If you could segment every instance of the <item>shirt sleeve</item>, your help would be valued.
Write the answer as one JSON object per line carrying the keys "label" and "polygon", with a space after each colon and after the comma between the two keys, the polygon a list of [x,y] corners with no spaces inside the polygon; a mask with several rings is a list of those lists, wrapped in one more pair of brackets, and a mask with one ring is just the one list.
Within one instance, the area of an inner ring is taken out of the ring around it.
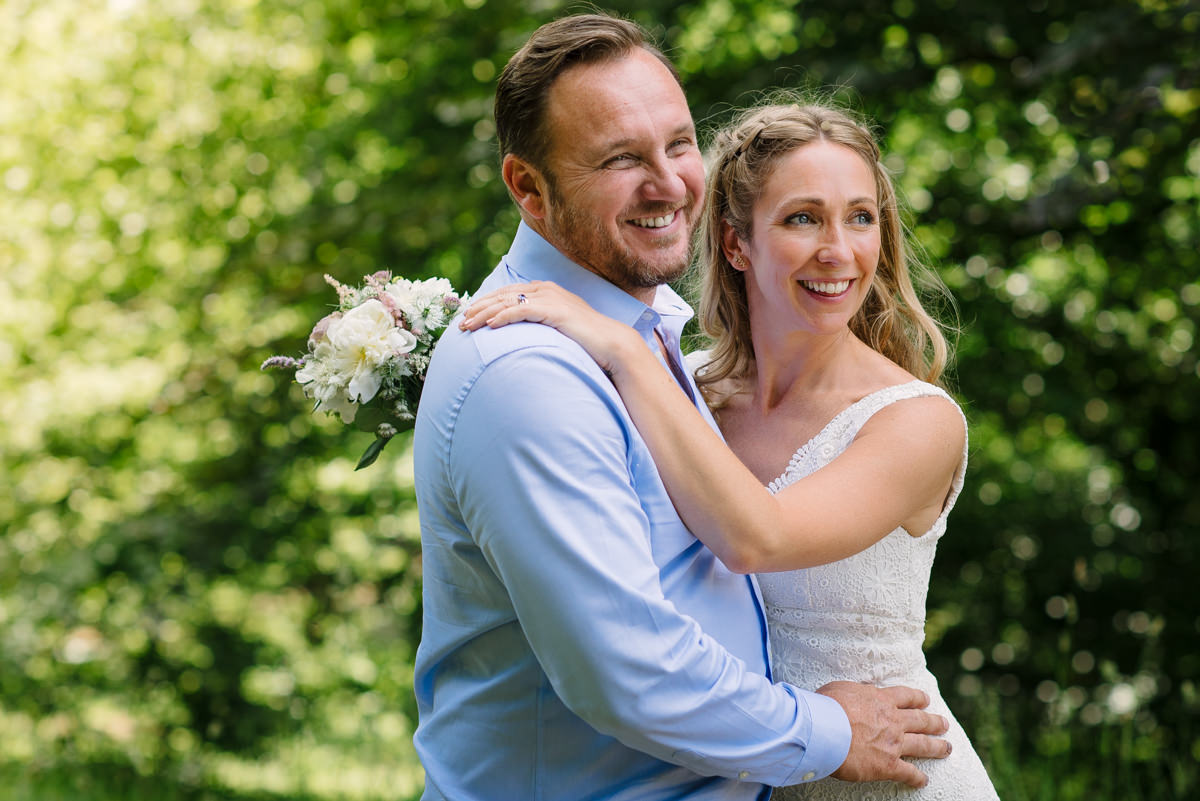
{"label": "shirt sleeve", "polygon": [[629,439],[636,436],[614,389],[596,366],[564,338],[562,346],[528,347],[503,355],[486,366],[462,404],[449,453],[453,486],[465,521],[490,566],[506,587],[520,624],[551,685],[567,707],[597,729],[633,748],[701,773],[779,786],[824,777],[840,766],[849,750],[850,727],[842,708],[833,700],[783,684],[774,685],[727,651],[665,597],[650,546],[650,524],[632,482]]}

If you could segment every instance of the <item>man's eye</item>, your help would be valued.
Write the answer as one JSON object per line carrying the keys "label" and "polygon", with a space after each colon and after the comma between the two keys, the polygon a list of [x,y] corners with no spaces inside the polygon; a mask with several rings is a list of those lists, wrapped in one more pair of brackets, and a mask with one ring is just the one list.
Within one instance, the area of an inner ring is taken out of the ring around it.
{"label": "man's eye", "polygon": [[605,164],[606,167],[616,169],[623,169],[633,166],[637,161],[634,156],[628,154],[624,154],[610,158]]}

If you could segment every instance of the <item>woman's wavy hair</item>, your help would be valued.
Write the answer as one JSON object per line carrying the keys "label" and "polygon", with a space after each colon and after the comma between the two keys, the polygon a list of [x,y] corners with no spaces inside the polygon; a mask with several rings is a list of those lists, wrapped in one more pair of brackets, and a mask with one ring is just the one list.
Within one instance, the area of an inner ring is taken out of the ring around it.
{"label": "woman's wavy hair", "polygon": [[953,299],[936,274],[916,259],[899,212],[895,189],[871,131],[843,110],[817,103],[781,102],[778,95],[771,104],[744,110],[733,122],[717,131],[706,155],[708,170],[705,211],[699,238],[699,320],[702,331],[712,340],[711,359],[696,378],[710,403],[719,408],[728,397],[716,391],[716,384],[726,378],[742,379],[753,372],[754,365],[744,273],[732,267],[723,249],[723,224],[727,224],[746,242],[753,237],[753,209],[773,168],[785,154],[813,142],[830,142],[848,147],[861,156],[874,174],[880,218],[881,250],[876,276],[859,311],[850,322],[850,329],[861,340],[922,380],[940,385],[951,355],[943,327],[922,305],[921,295],[953,310]]}

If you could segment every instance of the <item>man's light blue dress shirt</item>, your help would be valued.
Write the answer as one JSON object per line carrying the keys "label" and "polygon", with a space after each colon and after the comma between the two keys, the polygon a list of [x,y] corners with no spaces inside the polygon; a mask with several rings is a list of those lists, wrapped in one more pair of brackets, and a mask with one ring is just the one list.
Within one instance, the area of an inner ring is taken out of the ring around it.
{"label": "man's light blue dress shirt", "polygon": [[[423,633],[416,659],[415,690],[421,721],[414,742],[426,771],[425,799],[524,801],[583,799],[764,799],[768,787],[827,776],[843,762],[850,743],[850,727],[840,705],[828,698],[770,681],[765,618],[754,577],[731,573],[682,525],[641,438],[610,381],[580,346],[545,325],[521,324],[467,334],[452,326],[438,345],[425,385],[415,431],[415,471],[423,547]],[[479,291],[536,279],[554,281],[580,295],[599,311],[631,325],[652,345],[657,325],[678,359],[679,334],[692,311],[668,286],[660,287],[653,308],[570,261],[523,223],[509,252]]]}

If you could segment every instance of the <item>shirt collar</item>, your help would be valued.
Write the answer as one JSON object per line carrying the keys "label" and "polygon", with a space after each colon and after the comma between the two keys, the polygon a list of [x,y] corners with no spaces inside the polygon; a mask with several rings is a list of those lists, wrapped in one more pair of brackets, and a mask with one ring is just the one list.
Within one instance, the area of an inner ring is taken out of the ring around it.
{"label": "shirt collar", "polygon": [[505,267],[514,282],[537,280],[552,281],[583,298],[597,311],[633,327],[646,337],[659,323],[677,339],[686,323],[693,315],[693,311],[671,287],[665,284],[658,286],[653,304],[649,306],[600,276],[575,263],[522,221],[504,260]]}

